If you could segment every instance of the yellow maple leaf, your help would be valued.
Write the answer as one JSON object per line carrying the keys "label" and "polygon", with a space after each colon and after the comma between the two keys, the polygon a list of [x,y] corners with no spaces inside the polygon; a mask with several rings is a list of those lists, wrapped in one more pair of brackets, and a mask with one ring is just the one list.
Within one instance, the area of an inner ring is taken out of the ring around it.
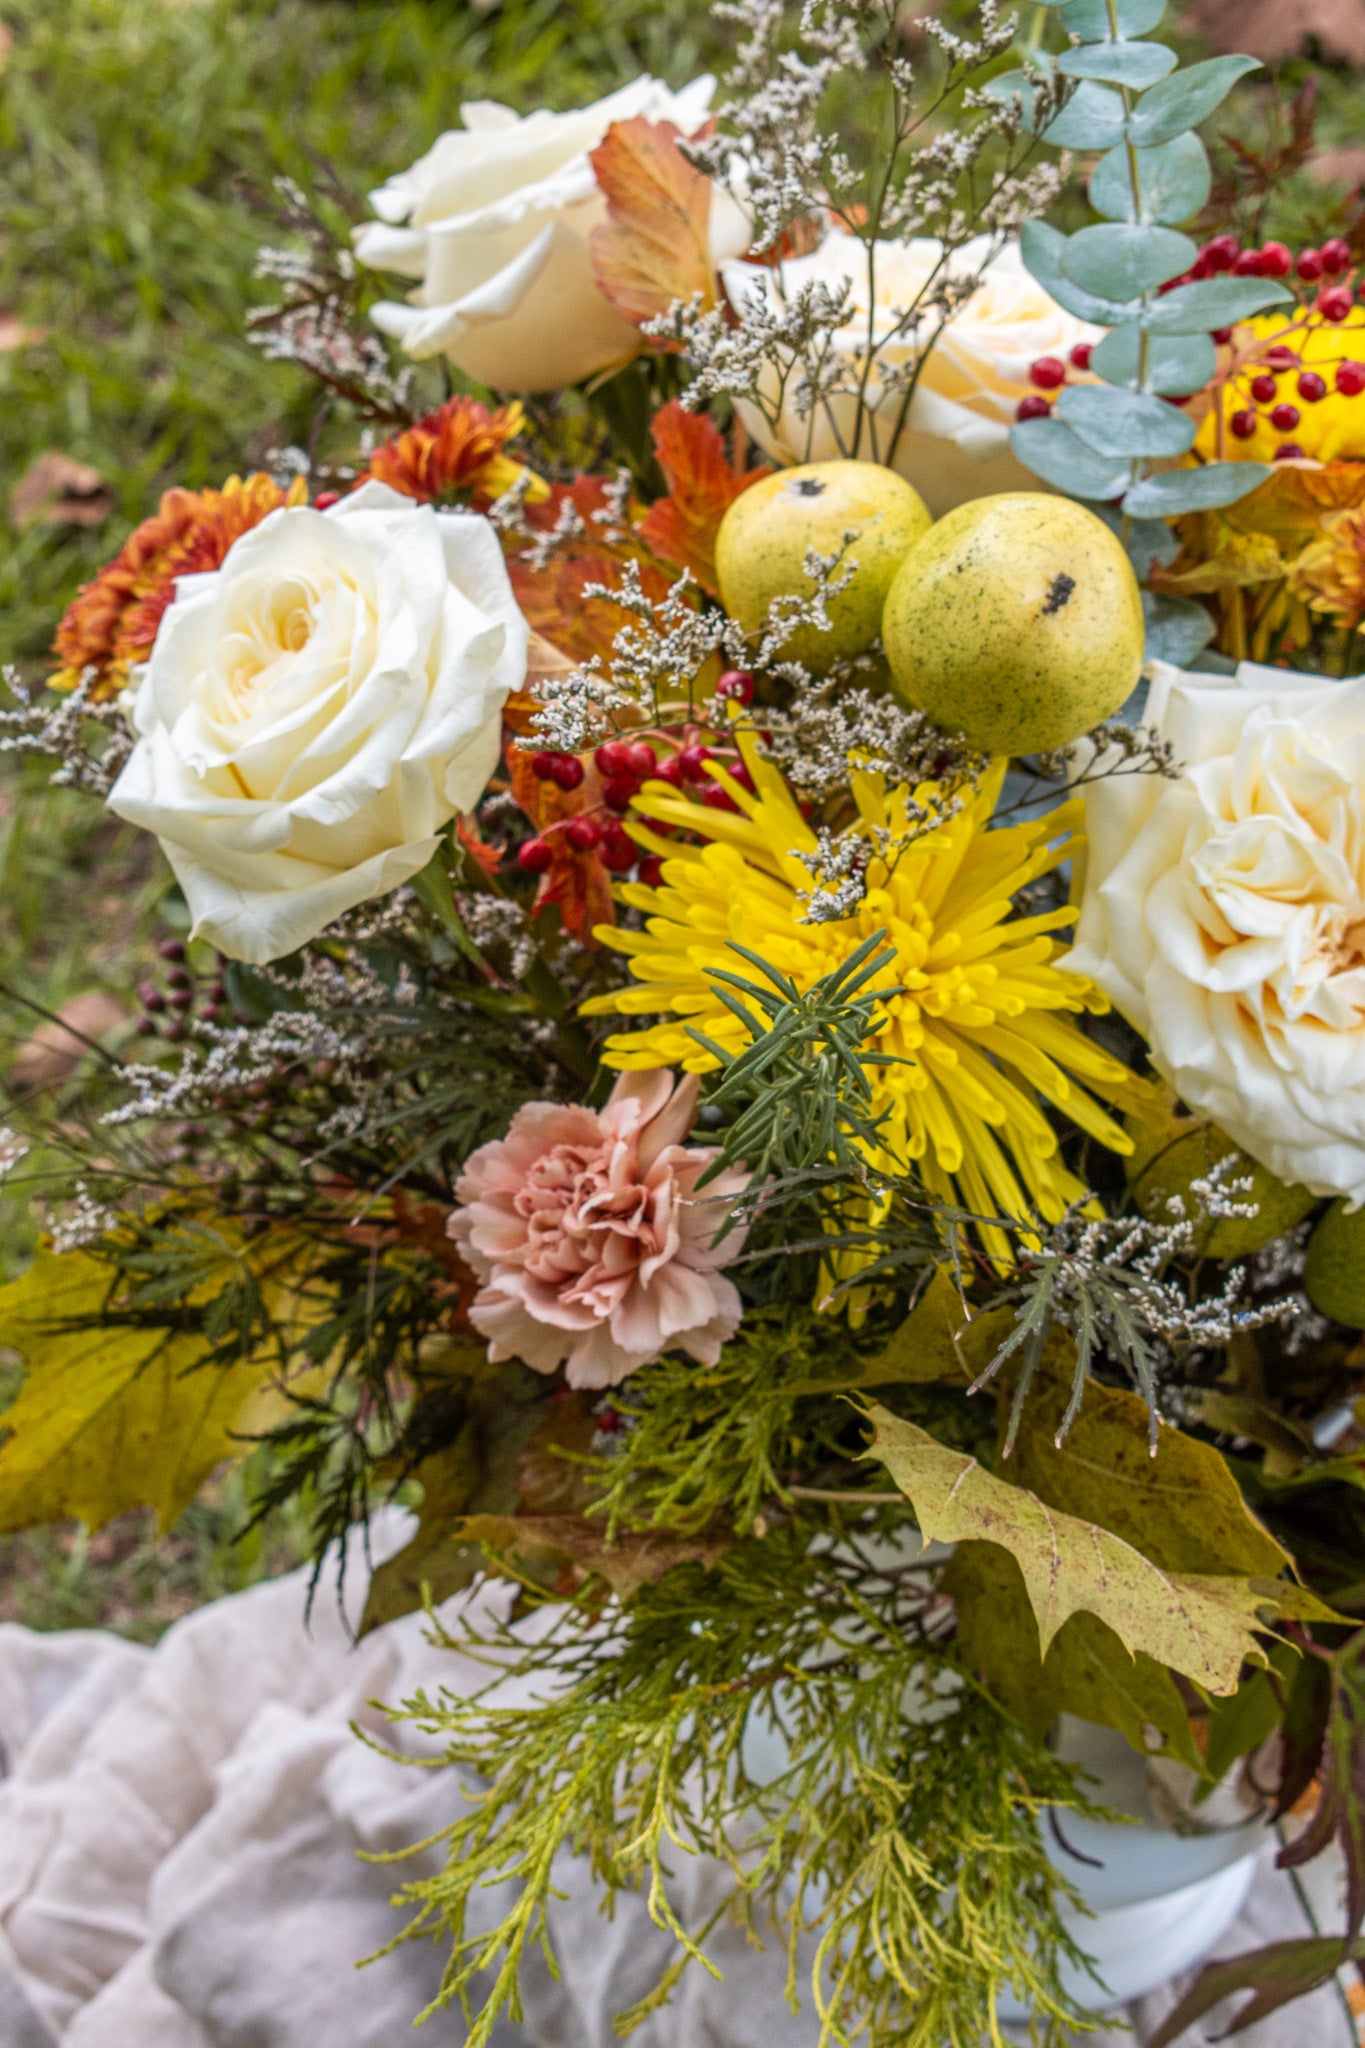
{"label": "yellow maple leaf", "polygon": [[[9,1532],[64,1517],[76,1517],[93,1530],[131,1507],[152,1506],[163,1530],[174,1521],[218,1462],[251,1447],[233,1434],[259,1424],[261,1403],[271,1399],[280,1364],[274,1348],[226,1364],[213,1361],[203,1332],[151,1326],[120,1314],[113,1301],[121,1276],[109,1262],[85,1251],[54,1252],[43,1249],[23,1277],[0,1289],[0,1343],[20,1353],[27,1371],[18,1397],[0,1419],[0,1531]],[[232,1262],[262,1255],[219,1227],[223,1266],[194,1291],[200,1300],[220,1290]],[[263,1285],[274,1306],[286,1302],[279,1259],[271,1257],[272,1278]]]}

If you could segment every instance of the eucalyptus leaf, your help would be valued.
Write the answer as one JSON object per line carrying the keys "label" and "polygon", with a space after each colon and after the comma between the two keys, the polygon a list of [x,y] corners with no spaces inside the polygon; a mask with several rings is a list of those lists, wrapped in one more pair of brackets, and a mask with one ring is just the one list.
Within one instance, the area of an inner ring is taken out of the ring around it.
{"label": "eucalyptus leaf", "polygon": [[1059,257],[1063,276],[1083,289],[1112,302],[1129,301],[1188,270],[1198,254],[1192,239],[1170,228],[1139,224],[1106,223],[1082,229],[1067,238]]}
{"label": "eucalyptus leaf", "polygon": [[1106,385],[1071,385],[1059,395],[1057,413],[1100,457],[1167,457],[1183,454],[1192,446],[1196,432],[1194,422],[1159,398]]}
{"label": "eucalyptus leaf", "polygon": [[1261,68],[1260,60],[1246,56],[1233,55],[1215,58],[1184,68],[1145,92],[1134,107],[1127,126],[1128,138],[1139,148],[1168,142],[1206,119],[1222,102],[1236,81],[1250,71]]}
{"label": "eucalyptus leaf", "polygon": [[[1110,219],[1146,222],[1178,222],[1189,218],[1206,204],[1211,188],[1211,167],[1202,139],[1190,132],[1158,147],[1131,152],[1122,144],[1108,152],[1096,166],[1089,184],[1089,197],[1096,210]],[[1138,201],[1135,209],[1130,171],[1135,161],[1138,175]]]}
{"label": "eucalyptus leaf", "polygon": [[1251,462],[1207,464],[1200,467],[1173,470],[1145,478],[1130,489],[1123,500],[1123,512],[1135,518],[1166,518],[1200,510],[1217,509],[1238,501],[1273,473],[1269,465]]}
{"label": "eucalyptus leaf", "polygon": [[1114,328],[1092,351],[1089,368],[1108,383],[1163,395],[1189,395],[1201,390],[1216,371],[1217,357],[1215,346],[1207,335],[1160,335],[1147,332],[1147,357],[1144,375],[1139,379],[1140,346],[1144,331],[1139,321]]}
{"label": "eucalyptus leaf", "polygon": [[1095,514],[1111,529],[1124,545],[1135,576],[1143,584],[1150,574],[1153,564],[1168,565],[1180,551],[1178,534],[1162,519],[1126,518],[1118,508],[1110,504],[1099,504],[1094,507]]}
{"label": "eucalyptus leaf", "polygon": [[[1059,11],[1058,19],[1065,30],[1085,43],[1105,41],[1112,37],[1107,0],[1065,0]],[[1158,25],[1165,11],[1165,0],[1114,0],[1115,25],[1119,39],[1124,40],[1146,35]]]}
{"label": "eucalyptus leaf", "polygon": [[1030,220],[1023,224],[1020,236],[1021,257],[1027,270],[1062,307],[1080,318],[1102,326],[1112,326],[1128,319],[1141,310],[1137,303],[1116,303],[1083,290],[1065,277],[1061,269],[1061,256],[1068,238],[1045,222]]}
{"label": "eucalyptus leaf", "polygon": [[1093,81],[1082,81],[1062,111],[1043,132],[1043,141],[1059,147],[1099,150],[1109,149],[1123,138],[1126,120],[1124,102],[1118,93]]}
{"label": "eucalyptus leaf", "polygon": [[1140,314],[1142,323],[1152,334],[1196,334],[1229,327],[1269,307],[1290,302],[1293,296],[1284,285],[1265,278],[1221,276],[1178,286]]}
{"label": "eucalyptus leaf", "polygon": [[1017,458],[1032,472],[1069,495],[1099,501],[1116,499],[1129,483],[1129,464],[1101,458],[1061,420],[1054,417],[1024,421],[1010,430],[1010,445]]}
{"label": "eucalyptus leaf", "polygon": [[1066,76],[1103,81],[1141,90],[1166,77],[1178,63],[1176,53],[1161,43],[1110,42],[1074,48],[1057,58],[1056,69]]}
{"label": "eucalyptus leaf", "polygon": [[1213,637],[1215,628],[1207,610],[1193,600],[1160,595],[1144,590],[1141,594],[1146,630],[1144,658],[1163,660],[1181,668],[1194,660]]}

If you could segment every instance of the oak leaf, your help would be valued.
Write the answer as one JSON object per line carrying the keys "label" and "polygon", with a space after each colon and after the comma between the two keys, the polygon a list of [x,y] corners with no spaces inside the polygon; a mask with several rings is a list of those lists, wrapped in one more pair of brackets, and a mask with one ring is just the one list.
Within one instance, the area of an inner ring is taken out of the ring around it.
{"label": "oak leaf", "polygon": [[[108,1263],[80,1249],[59,1254],[43,1248],[23,1276],[0,1290],[0,1343],[20,1353],[27,1371],[18,1396],[0,1424],[7,1436],[0,1453],[0,1531],[12,1531],[66,1517],[79,1518],[93,1531],[129,1508],[154,1507],[163,1530],[175,1520],[217,1463],[250,1447],[234,1438],[252,1427],[251,1406],[268,1391],[278,1369],[274,1351],[224,1365],[212,1362],[204,1334],[149,1327],[109,1314],[117,1275]],[[248,1254],[221,1229],[224,1267]],[[228,1276],[225,1270],[206,1285],[216,1294]]]}
{"label": "oak leaf", "polygon": [[1298,1588],[1241,1576],[1169,1572],[1097,1523],[1050,1508],[1032,1492],[994,1477],[968,1455],[949,1449],[921,1429],[873,1403],[868,1412],[876,1434],[868,1455],[879,1458],[913,1506],[925,1542],[987,1541],[999,1545],[1018,1561],[1037,1623],[1043,1655],[1071,1614],[1089,1612],[1107,1624],[1132,1655],[1142,1652],[1213,1693],[1228,1694],[1236,1688],[1244,1661],[1262,1656],[1254,1634],[1274,1612],[1302,1611],[1311,1598]]}
{"label": "oak leaf", "polygon": [[674,399],[657,412],[650,428],[656,454],[669,486],[669,495],[655,502],[636,529],[660,558],[690,571],[710,594],[718,595],[714,546],[721,521],[730,504],[751,486],[772,472],[764,465],[740,473],[729,463],[721,433],[707,416],[689,411]]}
{"label": "oak leaf", "polygon": [[716,304],[715,274],[710,252],[711,181],[686,160],[677,144],[681,131],[670,121],[653,122],[639,116],[612,124],[602,142],[590,154],[597,183],[606,201],[608,218],[591,232],[591,253],[596,286],[624,317],[636,325],[663,314],[675,300],[687,301],[698,295],[707,310]]}

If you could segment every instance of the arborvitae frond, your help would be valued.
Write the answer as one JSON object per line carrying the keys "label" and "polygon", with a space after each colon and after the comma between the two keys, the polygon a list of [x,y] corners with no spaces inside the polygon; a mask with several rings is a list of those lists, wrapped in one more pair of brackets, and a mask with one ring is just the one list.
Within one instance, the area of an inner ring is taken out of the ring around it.
{"label": "arborvitae frond", "polygon": [[[818,2001],[831,2048],[865,2039],[881,2048],[976,2048],[997,2035],[994,1998],[1009,1984],[1039,2016],[1036,2039],[1060,2045],[1065,2011],[1055,1989],[1060,1962],[1076,1955],[1055,1916],[1064,1885],[1045,1854],[1036,1822],[1043,1803],[1078,1804],[1070,1774],[958,1673],[929,1635],[938,1601],[931,1576],[909,1564],[879,1568],[852,1543],[810,1547],[810,1529],[793,1527],[734,1545],[711,1571],[681,1565],[622,1607],[563,1611],[530,1649],[508,1628],[474,1638],[499,1675],[535,1679],[535,1706],[498,1706],[495,1697],[410,1701],[404,1714],[448,1742],[447,1757],[470,1776],[465,1806],[446,1832],[447,1868],[402,1892],[420,1911],[402,1939],[444,1926],[453,1943],[440,1997],[470,2004],[481,1972],[492,1987],[472,2023],[468,2048],[485,2048],[499,2011],[519,2016],[519,1971],[529,1946],[549,1944],[545,1915],[557,1856],[575,1851],[608,1893],[636,1887],[681,1947],[676,1966],[622,2026],[665,1997],[686,1963],[704,1956],[707,1930],[684,1926],[672,1885],[679,1851],[718,1857],[732,1876],[731,1911],[793,1951],[804,1932],[819,1943],[812,1984],[793,1991]],[[782,1729],[792,1762],[774,1783],[747,1776],[744,1743],[750,1722]],[[490,1887],[512,1879],[516,1900],[491,1932],[478,1933]]]}

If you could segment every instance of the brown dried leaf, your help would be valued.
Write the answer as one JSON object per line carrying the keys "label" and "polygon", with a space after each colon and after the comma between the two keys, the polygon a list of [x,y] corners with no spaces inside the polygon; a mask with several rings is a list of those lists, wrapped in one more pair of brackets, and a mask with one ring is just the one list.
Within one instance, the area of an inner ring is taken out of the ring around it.
{"label": "brown dried leaf", "polygon": [[93,527],[105,519],[113,504],[113,495],[99,471],[56,450],[49,450],[37,458],[13,489],[10,506],[12,522],[17,528],[36,523],[63,524]]}
{"label": "brown dried leaf", "polygon": [[9,1073],[9,1086],[18,1093],[58,1085],[72,1074],[91,1049],[90,1042],[98,1043],[128,1020],[125,1007],[111,992],[91,990],[65,1003],[53,1019],[44,1020],[16,1052]]}
{"label": "brown dried leaf", "polygon": [[1179,24],[1183,31],[1201,37],[1214,53],[1249,54],[1271,65],[1306,54],[1357,65],[1365,64],[1365,4],[1360,0],[1195,0]]}

